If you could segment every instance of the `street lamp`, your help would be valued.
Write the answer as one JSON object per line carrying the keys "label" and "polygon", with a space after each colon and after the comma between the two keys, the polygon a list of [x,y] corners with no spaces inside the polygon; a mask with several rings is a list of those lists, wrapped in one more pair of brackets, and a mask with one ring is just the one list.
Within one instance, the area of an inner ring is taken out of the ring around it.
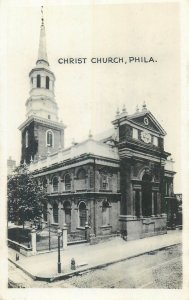
{"label": "street lamp", "polygon": [[60,238],[62,234],[62,232],[59,228],[57,231],[58,241],[58,273],[61,273],[61,268],[60,253]]}

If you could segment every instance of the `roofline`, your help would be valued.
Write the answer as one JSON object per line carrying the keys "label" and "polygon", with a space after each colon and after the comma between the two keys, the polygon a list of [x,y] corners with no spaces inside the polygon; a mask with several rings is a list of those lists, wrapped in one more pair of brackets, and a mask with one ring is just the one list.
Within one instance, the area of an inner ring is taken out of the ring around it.
{"label": "roofline", "polygon": [[[157,124],[157,126],[161,132],[161,133],[164,137],[167,133],[166,132],[157,120],[149,110],[145,110],[147,111],[131,114],[133,115],[124,115],[119,117],[112,121],[112,124],[115,124],[120,123],[125,120],[125,121],[127,120],[128,122],[132,122],[138,125],[138,124],[139,123],[134,122],[133,119],[137,117],[140,117],[144,115],[149,114],[149,115],[153,121]],[[148,130],[152,130],[154,131],[156,130],[150,129]],[[139,125],[139,126],[143,126],[141,125]]]}

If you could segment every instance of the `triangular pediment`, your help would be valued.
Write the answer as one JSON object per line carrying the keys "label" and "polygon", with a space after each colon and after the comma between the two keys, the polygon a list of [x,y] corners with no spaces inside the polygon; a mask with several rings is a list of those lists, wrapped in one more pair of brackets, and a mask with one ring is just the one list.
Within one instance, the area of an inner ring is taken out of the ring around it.
{"label": "triangular pediment", "polygon": [[148,111],[144,112],[138,113],[128,116],[128,120],[137,125],[143,127],[141,128],[146,128],[147,130],[151,130],[156,132],[162,135],[166,135],[166,133],[165,131],[157,120],[150,111]]}

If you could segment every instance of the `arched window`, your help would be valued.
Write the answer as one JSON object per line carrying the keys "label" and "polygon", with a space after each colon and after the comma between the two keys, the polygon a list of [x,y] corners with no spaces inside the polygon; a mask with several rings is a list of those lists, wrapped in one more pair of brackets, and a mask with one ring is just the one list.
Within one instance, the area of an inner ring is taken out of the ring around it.
{"label": "arched window", "polygon": [[49,84],[50,80],[48,76],[46,76],[46,89],[49,89]]}
{"label": "arched window", "polygon": [[86,204],[84,202],[80,202],[79,207],[79,226],[81,227],[85,227],[85,224],[87,220],[87,215]]}
{"label": "arched window", "polygon": [[59,204],[55,203],[53,205],[53,221],[54,223],[58,223],[58,205]]}
{"label": "arched window", "polygon": [[110,210],[109,202],[107,201],[103,201],[102,206],[102,225],[109,225],[109,208]]}
{"label": "arched window", "polygon": [[46,191],[47,191],[47,181],[46,177],[43,181],[43,190]]}
{"label": "arched window", "polygon": [[58,177],[54,177],[52,181],[52,184],[53,192],[58,192]]}
{"label": "arched window", "polygon": [[71,188],[71,178],[69,174],[66,174],[64,178],[65,184],[65,190],[70,190]]}
{"label": "arched window", "polygon": [[49,129],[46,133],[46,145],[49,147],[53,147],[54,141],[54,136],[52,131],[50,130]]}
{"label": "arched window", "polygon": [[108,175],[106,174],[101,174],[101,183],[100,181],[101,185],[101,189],[104,190],[108,190]]}
{"label": "arched window", "polygon": [[28,131],[26,131],[25,138],[25,145],[27,149],[28,146]]}
{"label": "arched window", "polygon": [[37,75],[37,88],[40,88],[41,86],[41,76],[39,75]]}

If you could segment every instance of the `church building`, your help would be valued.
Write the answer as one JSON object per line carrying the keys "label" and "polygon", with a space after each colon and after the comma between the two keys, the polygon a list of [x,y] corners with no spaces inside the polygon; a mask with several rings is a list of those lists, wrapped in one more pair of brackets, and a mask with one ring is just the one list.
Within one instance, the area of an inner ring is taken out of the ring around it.
{"label": "church building", "polygon": [[135,114],[128,114],[124,106],[122,113],[118,112],[112,122],[110,130],[95,138],[90,132],[87,139],[80,143],[74,143],[68,148],[64,149],[64,135],[65,125],[58,119],[58,107],[55,97],[55,76],[50,67],[46,49],[44,20],[42,19],[40,34],[39,49],[36,64],[29,74],[30,86],[29,97],[26,101],[26,120],[20,125],[21,137],[21,163],[26,163],[37,181],[48,194],[48,201],[43,208],[44,212],[43,217],[45,223],[62,228],[66,223],[68,228],[68,234],[85,228],[86,223],[90,226],[91,233],[96,237],[113,236],[121,232],[127,240],[135,239],[158,234],[166,233],[166,206],[165,197],[173,194],[173,178],[175,173],[173,169],[173,161],[167,158],[171,155],[164,150],[164,140],[166,133],[154,116],[147,108],[145,102],[141,110],[137,108]]}

